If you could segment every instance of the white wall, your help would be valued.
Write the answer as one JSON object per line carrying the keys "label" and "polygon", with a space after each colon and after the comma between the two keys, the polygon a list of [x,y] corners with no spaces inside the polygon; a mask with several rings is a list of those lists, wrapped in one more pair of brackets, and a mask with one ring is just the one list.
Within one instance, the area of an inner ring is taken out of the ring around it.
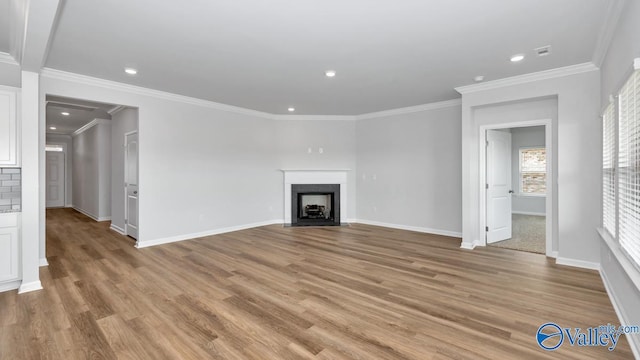
{"label": "white wall", "polygon": [[[541,147],[545,147],[545,131],[544,126],[535,126],[529,127],[515,128],[511,129],[512,139],[512,185],[514,192],[512,199],[512,213],[536,214],[545,215],[545,197],[541,196],[529,196],[521,194],[521,188],[519,170],[519,152],[521,148]],[[554,100],[554,104],[547,107],[558,107]],[[555,116],[557,110],[551,115]]]}
{"label": "white wall", "polygon": [[356,130],[358,176],[357,191],[357,212],[359,220],[372,223],[386,224],[460,237],[462,219],[461,214],[461,123],[460,104],[454,106],[412,113],[357,121]]}
{"label": "white wall", "polygon": [[112,115],[111,126],[111,139],[112,143],[111,150],[111,166],[110,170],[111,174],[111,226],[122,232],[124,231],[125,221],[125,204],[124,177],[125,167],[124,160],[125,154],[124,150],[125,142],[124,138],[126,133],[133,131],[138,129],[138,109],[134,108],[125,108]]}
{"label": "white wall", "polygon": [[[356,121],[306,120],[292,120],[290,121],[275,121],[274,126],[275,134],[274,145],[277,149],[277,169],[307,169],[311,170],[334,169],[351,169],[347,176],[347,219],[356,219],[356,146],[355,142],[356,134]],[[282,188],[283,177],[281,173],[280,179]],[[307,151],[311,147],[311,154]],[[321,147],[323,152],[318,151]]]}
{"label": "white wall", "polygon": [[[517,115],[521,112],[512,112],[512,116],[504,116],[500,119],[490,116],[479,119],[478,114],[487,113],[485,108],[495,109],[496,115],[507,114],[500,106],[511,102],[522,103],[525,107],[532,99],[557,98],[557,131],[553,132],[554,157],[556,157],[557,193],[553,197],[557,202],[557,212],[554,205],[554,217],[558,227],[557,234],[552,234],[553,245],[558,247],[558,262],[595,268],[599,261],[599,239],[594,229],[600,224],[601,200],[600,194],[601,184],[600,164],[601,160],[601,143],[600,122],[598,118],[600,79],[598,70],[586,66],[571,70],[570,75],[534,80],[524,83],[507,84],[503,86],[488,87],[464,93],[462,98],[463,204],[463,246],[472,247],[479,243],[484,232],[480,232],[479,149],[479,129],[482,124],[502,123],[506,121],[518,121]],[[538,106],[525,116],[536,118],[548,118],[554,112],[551,106]]]}
{"label": "white wall", "polygon": [[73,207],[99,221],[109,220],[111,208],[110,184],[111,180],[110,170],[111,164],[111,123],[107,120],[100,120],[97,124],[78,134],[73,136],[73,161],[72,165],[73,191]]}
{"label": "white wall", "polygon": [[[612,42],[601,66],[602,71],[601,108],[604,109],[608,104],[609,94],[615,94],[626,80],[631,71],[634,58],[640,57],[640,1],[634,0],[628,0],[617,25]],[[640,289],[637,284],[640,284],[640,272],[637,267],[629,266],[629,260],[622,252],[618,243],[614,241],[608,243],[602,240],[600,261],[601,271],[613,303],[617,308],[622,323],[629,325],[640,324]],[[636,357],[640,359],[640,334],[628,336]],[[599,164],[594,161],[594,166]],[[600,197],[602,192],[598,192]]]}
{"label": "white wall", "polygon": [[71,135],[53,134],[46,134],[46,144],[64,145],[66,147],[65,158],[65,206],[70,207],[73,205],[72,189],[73,189],[72,173],[73,159],[73,143]]}

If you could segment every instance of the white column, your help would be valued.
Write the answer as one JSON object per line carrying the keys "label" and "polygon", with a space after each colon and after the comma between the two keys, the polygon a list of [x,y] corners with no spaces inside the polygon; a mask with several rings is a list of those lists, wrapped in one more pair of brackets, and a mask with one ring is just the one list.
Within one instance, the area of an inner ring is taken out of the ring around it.
{"label": "white column", "polygon": [[22,283],[19,289],[19,293],[27,292],[42,289],[39,277],[40,229],[40,159],[41,155],[40,142],[39,99],[39,74],[34,72],[22,71],[21,115],[21,151],[22,173],[22,220],[21,229]]}

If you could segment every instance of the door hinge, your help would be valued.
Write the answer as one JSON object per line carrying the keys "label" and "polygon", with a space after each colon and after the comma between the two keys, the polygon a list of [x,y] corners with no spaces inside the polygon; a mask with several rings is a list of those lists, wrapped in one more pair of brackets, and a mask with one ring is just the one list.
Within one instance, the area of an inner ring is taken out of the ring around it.
{"label": "door hinge", "polygon": [[490,231],[489,230],[489,228],[487,225],[486,227],[486,232]]}
{"label": "door hinge", "polygon": [[487,139],[486,143],[486,147],[490,146],[489,145],[489,141]]}
{"label": "door hinge", "polygon": [[489,189],[489,185],[487,183],[486,185],[486,189]]}

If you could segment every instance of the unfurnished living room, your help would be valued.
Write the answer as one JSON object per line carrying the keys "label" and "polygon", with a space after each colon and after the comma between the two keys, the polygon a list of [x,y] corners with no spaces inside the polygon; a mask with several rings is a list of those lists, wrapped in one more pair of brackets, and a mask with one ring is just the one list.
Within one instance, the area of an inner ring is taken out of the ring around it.
{"label": "unfurnished living room", "polygon": [[451,1],[385,0],[162,1],[139,0],[0,0],[0,359],[640,359],[640,0],[455,0]]}

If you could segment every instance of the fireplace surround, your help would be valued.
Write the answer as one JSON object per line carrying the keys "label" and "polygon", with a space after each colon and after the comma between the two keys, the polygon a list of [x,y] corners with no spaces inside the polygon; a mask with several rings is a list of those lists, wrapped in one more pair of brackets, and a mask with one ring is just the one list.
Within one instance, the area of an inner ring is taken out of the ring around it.
{"label": "fireplace surround", "polygon": [[[333,204],[325,204],[317,203],[308,205],[325,205],[324,214],[326,218],[326,210],[333,210],[333,217],[335,222],[339,224],[347,224],[347,175],[350,169],[326,169],[318,170],[296,169],[281,169],[284,175],[284,186],[283,190],[284,196],[284,224],[288,226],[293,224],[292,214],[293,215],[292,185],[329,185],[338,186],[338,191],[334,191]],[[319,212],[315,212],[314,216],[319,217]],[[296,206],[298,200],[296,194]]]}
{"label": "fireplace surround", "polygon": [[291,184],[291,226],[340,226],[340,184]]}

